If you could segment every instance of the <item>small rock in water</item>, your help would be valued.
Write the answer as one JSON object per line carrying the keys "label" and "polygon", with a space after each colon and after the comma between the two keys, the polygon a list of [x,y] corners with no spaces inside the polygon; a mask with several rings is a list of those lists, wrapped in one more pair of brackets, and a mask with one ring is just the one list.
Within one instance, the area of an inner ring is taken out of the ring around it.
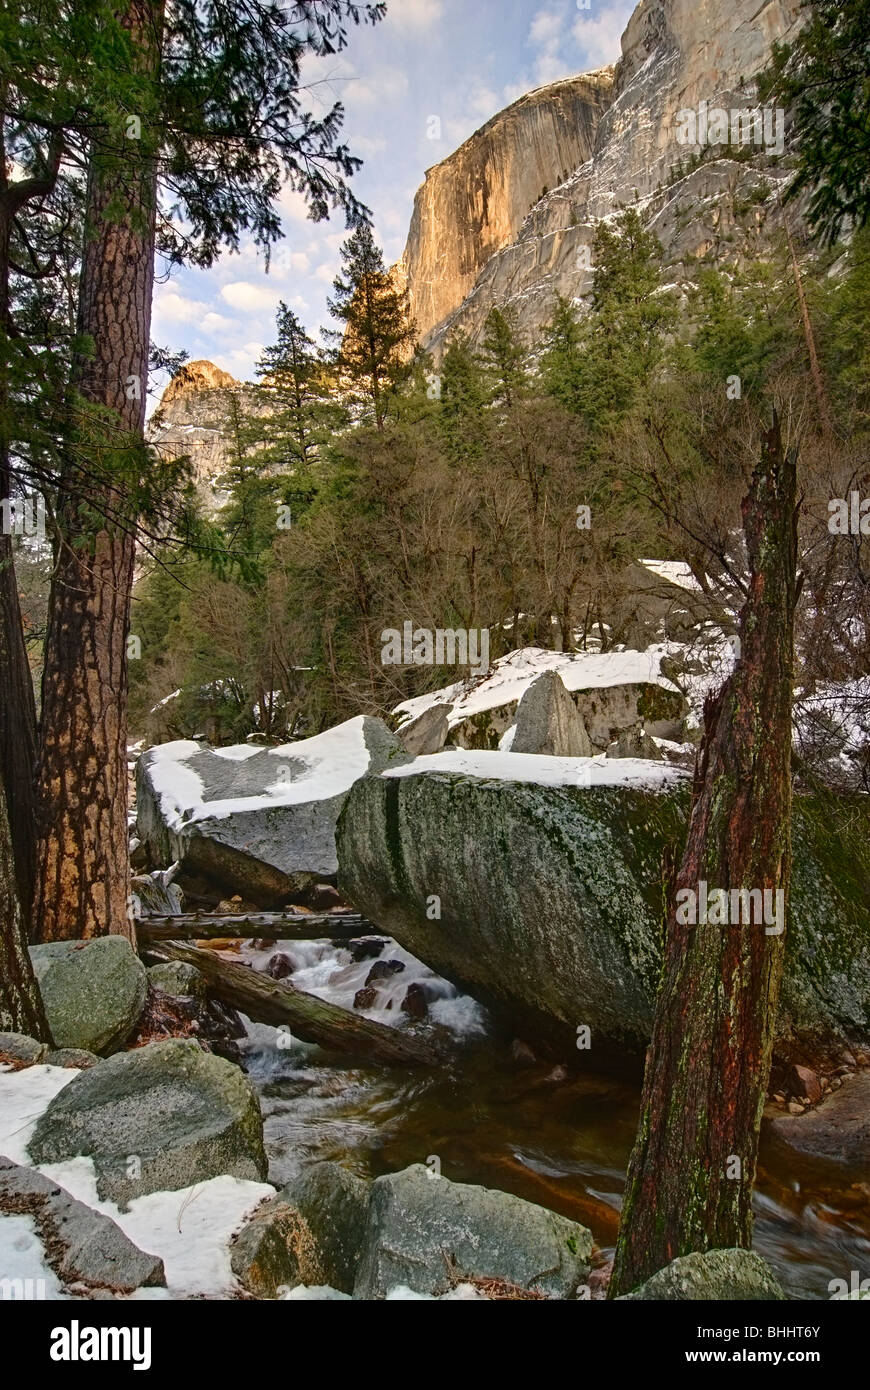
{"label": "small rock in water", "polygon": [[788,1075],[788,1087],[792,1095],[801,1100],[804,1105],[814,1103],[821,1099],[822,1091],[821,1082],[817,1073],[808,1067],[795,1064],[790,1069]]}
{"label": "small rock in water", "polygon": [[266,969],[266,973],[274,979],[279,980],[283,979],[291,975],[295,968],[292,960],[286,953],[278,952],[272,956],[267,965]]}
{"label": "small rock in water", "polygon": [[419,983],[412,983],[408,988],[401,1005],[401,1010],[414,1020],[422,1020],[428,1015],[428,1005],[425,991]]}
{"label": "small rock in water", "polygon": [[515,1064],[524,1067],[531,1067],[537,1065],[537,1059],[531,1047],[523,1040],[515,1038],[511,1045],[511,1057]]}
{"label": "small rock in water", "polygon": [[372,1008],[375,1004],[377,998],[378,992],[374,987],[366,987],[358,990],[354,997],[354,1008],[361,1010]]}
{"label": "small rock in water", "polygon": [[380,979],[386,979],[405,970],[405,966],[403,962],[396,960],[382,961],[378,960],[371,968],[366,978],[365,985],[369,986]]}
{"label": "small rock in water", "polygon": [[387,944],[386,939],[373,937],[353,939],[347,943],[347,947],[354,962],[359,963],[369,959],[377,959]]}
{"label": "small rock in water", "polygon": [[803,1114],[805,1106],[798,1102],[793,1100],[788,1103],[788,1112],[793,1115]]}

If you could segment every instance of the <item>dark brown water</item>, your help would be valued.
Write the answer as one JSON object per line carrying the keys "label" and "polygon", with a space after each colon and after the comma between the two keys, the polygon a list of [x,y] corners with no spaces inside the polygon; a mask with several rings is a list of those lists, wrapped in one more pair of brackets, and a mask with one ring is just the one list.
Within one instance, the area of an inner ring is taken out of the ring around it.
{"label": "dark brown water", "polygon": [[[286,1181],[304,1165],[322,1159],[338,1160],[368,1178],[427,1161],[449,1179],[498,1188],[548,1207],[588,1226],[605,1259],[615,1243],[625,1171],[638,1120],[640,1082],[598,1074],[582,1059],[570,1073],[549,1063],[519,1068],[510,1053],[509,1039],[497,1036],[475,1005],[446,986],[440,1022],[451,1029],[455,1049],[448,1066],[432,1075],[372,1067],[353,1068],[313,1047],[297,1044],[285,1051],[276,1046],[273,1029],[253,1026],[245,1062],[261,1095],[272,1181]],[[778,1151],[763,1134],[756,1198],[755,1247],[771,1263],[791,1298],[828,1299],[831,1279],[870,1278],[870,1175],[822,1178],[796,1156]],[[280,949],[298,953],[297,983],[348,1005],[371,963],[348,967],[345,953],[329,958],[323,948],[290,942]],[[386,953],[409,961],[408,970],[391,985],[394,1010],[386,997],[372,1017],[394,1022],[400,994],[411,979],[432,976],[393,946]]]}

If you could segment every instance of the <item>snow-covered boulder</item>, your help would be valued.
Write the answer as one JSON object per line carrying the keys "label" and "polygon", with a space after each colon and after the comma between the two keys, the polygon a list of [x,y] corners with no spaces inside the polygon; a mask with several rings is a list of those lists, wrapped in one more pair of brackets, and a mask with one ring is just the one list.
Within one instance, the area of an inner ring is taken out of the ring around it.
{"label": "snow-covered boulder", "polygon": [[443,689],[410,699],[397,706],[391,715],[400,735],[427,711],[437,706],[450,706],[447,716],[449,743],[462,748],[495,750],[514,724],[520,701],[543,674],[556,673],[571,697],[595,751],[603,751],[624,730],[643,725],[648,734],[669,738],[682,738],[687,699],[661,667],[677,648],[673,644],[663,643],[643,651],[627,650],[605,653],[583,652],[564,653],[531,647],[509,653],[492,664],[486,674],[472,676]]}
{"label": "snow-covered boulder", "polygon": [[164,1267],[160,1259],[137,1248],[111,1219],[76,1200],[55,1182],[40,1173],[0,1156],[0,1215],[8,1213],[26,1214],[35,1221],[52,1270],[65,1288],[73,1286],[78,1297],[92,1293],[128,1294],[139,1288],[165,1285]]}
{"label": "snow-covered boulder", "polygon": [[280,903],[308,886],[335,877],[335,823],[349,788],[365,773],[409,761],[409,756],[380,720],[361,715],[319,735],[270,749],[246,745],[213,748],[188,739],[160,745],[141,755],[137,771],[137,830],[153,861],[162,865],[178,861],[184,870],[199,873],[265,907]]}
{"label": "snow-covered boulder", "polygon": [[[664,852],[679,854],[685,835],[690,792],[690,774],[671,764],[634,759],[576,759],[498,752],[449,750],[356,783],[347,801],[338,826],[339,887],[361,912],[424,963],[506,1019],[520,1036],[574,1050],[580,1026],[590,1028],[592,1049],[607,1043],[642,1047],[649,1035],[659,974]],[[794,804],[792,910],[778,1028],[781,1045],[794,1036],[829,1041],[870,1035],[870,843],[862,813],[850,803],[837,818],[829,803],[799,796]]]}

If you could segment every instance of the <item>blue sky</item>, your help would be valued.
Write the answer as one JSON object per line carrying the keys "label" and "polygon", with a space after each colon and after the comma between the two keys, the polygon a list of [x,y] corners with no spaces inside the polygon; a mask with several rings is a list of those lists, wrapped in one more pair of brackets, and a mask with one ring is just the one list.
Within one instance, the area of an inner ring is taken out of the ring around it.
{"label": "blue sky", "polygon": [[[353,29],[344,54],[309,63],[310,105],[314,112],[340,98],[346,107],[345,134],[352,151],[365,161],[354,181],[355,192],[373,211],[377,236],[391,264],[404,248],[415,193],[427,168],[439,162],[499,110],[534,87],[617,60],[621,35],[635,4],[629,0],[561,0],[388,0],[388,16],[378,26]],[[276,304],[282,298],[293,307],[316,339],[320,325],[332,326],[325,303],[339,265],[339,247],[347,234],[340,215],[318,225],[307,220],[302,198],[286,189],[280,203],[286,237],[274,249],[268,275],[263,256],[249,243],[236,255],[225,254],[210,271],[181,269],[156,287],[152,338],[163,346],[187,350],[191,358],[207,358],[240,379],[250,379],[261,348],[273,341]],[[434,116],[440,121],[440,139],[432,139]]]}

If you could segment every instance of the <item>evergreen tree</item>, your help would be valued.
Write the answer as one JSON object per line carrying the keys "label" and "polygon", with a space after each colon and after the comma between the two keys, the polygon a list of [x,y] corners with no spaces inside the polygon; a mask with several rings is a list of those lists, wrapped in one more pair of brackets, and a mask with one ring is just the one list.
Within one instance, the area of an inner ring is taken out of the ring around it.
{"label": "evergreen tree", "polygon": [[283,473],[309,474],[317,461],[321,448],[340,420],[340,412],[330,400],[327,366],[296,314],[281,300],[277,314],[277,341],[262,352],[256,371],[270,412],[265,432],[266,437],[261,456],[276,470]]}
{"label": "evergreen tree", "polygon": [[551,328],[544,368],[545,378],[563,400],[596,430],[605,432],[629,410],[641,385],[648,382],[663,354],[665,338],[677,318],[672,297],[661,289],[661,248],[655,237],[645,229],[635,209],[622,212],[614,227],[600,223],[593,244],[593,282],[588,314],[573,329],[568,308],[559,304]]}
{"label": "evergreen tree", "polygon": [[[4,50],[0,116],[52,188],[64,168],[88,166],[84,245],[78,291],[78,338],[56,516],[61,539],[52,592],[43,680],[43,727],[37,779],[37,883],[32,917],[47,940],[133,930],[127,916],[126,748],[127,638],[137,524],[159,493],[160,473],[143,442],[154,253],[208,267],[225,244],[235,248],[244,232],[266,250],[282,232],[275,202],[285,182],[302,191],[316,220],[340,203],[354,222],[362,211],[345,182],[358,165],[339,138],[343,112],[339,103],[317,120],[301,105],[301,68],[307,54],[331,54],[344,45],[347,23],[383,17],[384,5],[358,5],[349,0],[302,0],[290,10],[273,0],[215,0],[206,6],[187,0],[166,8],[160,0],[125,0],[120,6],[91,0],[55,15],[39,4],[32,48],[20,79],[17,41]],[[89,83],[82,91],[67,51],[87,55],[82,70]]]}
{"label": "evergreen tree", "polygon": [[849,223],[862,227],[870,218],[870,0],[808,0],[808,21],[791,44],[774,44],[773,57],[759,89],[764,100],[782,102],[792,113],[792,140],[797,149],[798,167],[788,193],[789,198],[810,189],[808,222],[825,242],[834,242]]}
{"label": "evergreen tree", "polygon": [[389,395],[410,374],[409,357],[416,330],[409,316],[407,292],[398,292],[385,266],[381,249],[375,243],[370,225],[363,223],[341,247],[343,270],[334,281],[334,297],[327,300],[331,315],[345,326],[343,332],[330,335],[337,343],[334,360],[340,377],[348,383],[357,400],[370,407],[376,428],[383,429]]}
{"label": "evergreen tree", "polygon": [[481,355],[481,359],[491,384],[491,393],[494,400],[510,408],[527,392],[529,383],[525,350],[519,340],[514,316],[510,311],[493,307],[487,317]]}
{"label": "evergreen tree", "polygon": [[488,428],[487,409],[490,396],[484,370],[479,358],[471,349],[463,334],[452,338],[442,361],[440,375],[440,420],[450,455],[455,461],[465,461],[481,457],[485,449]]}

